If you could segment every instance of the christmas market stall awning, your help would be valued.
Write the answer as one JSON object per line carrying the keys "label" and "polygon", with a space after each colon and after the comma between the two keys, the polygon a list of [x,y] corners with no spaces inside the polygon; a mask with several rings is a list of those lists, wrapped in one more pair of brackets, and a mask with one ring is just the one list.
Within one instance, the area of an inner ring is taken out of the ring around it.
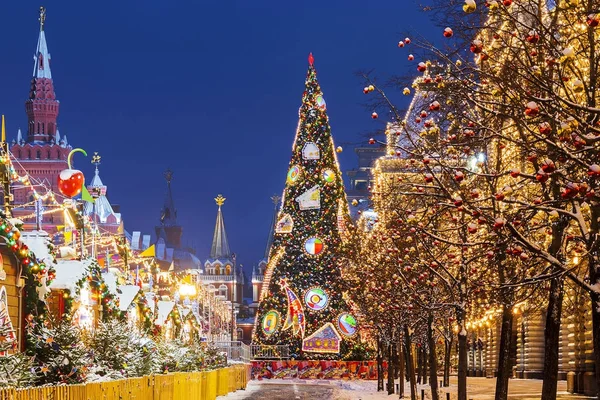
{"label": "christmas market stall awning", "polygon": [[105,272],[101,274],[101,275],[109,293],[116,296],[118,294],[117,289],[117,277],[115,273],[113,272]]}
{"label": "christmas market stall awning", "polygon": [[117,288],[118,290],[119,310],[123,312],[127,311],[140,291],[139,286],[133,285],[122,285]]}
{"label": "christmas market stall awning", "polygon": [[50,289],[61,290],[70,290],[71,293],[76,293],[76,289],[81,286],[82,280],[86,280],[90,272],[90,266],[92,262],[92,259],[80,260],[59,260],[55,266],[56,276],[50,285]]}
{"label": "christmas market stall awning", "polygon": [[155,293],[151,292],[146,292],[145,295],[146,301],[149,311],[152,315],[155,313],[156,301],[155,297]]}
{"label": "christmas market stall awning", "polygon": [[173,310],[176,302],[170,301],[157,301],[157,316],[155,321],[155,325],[163,326],[169,317]]}

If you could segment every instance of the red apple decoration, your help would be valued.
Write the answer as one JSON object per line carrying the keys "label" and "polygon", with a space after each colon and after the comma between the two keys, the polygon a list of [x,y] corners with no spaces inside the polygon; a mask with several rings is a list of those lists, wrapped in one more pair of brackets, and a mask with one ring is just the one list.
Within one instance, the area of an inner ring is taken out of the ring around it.
{"label": "red apple decoration", "polygon": [[69,169],[62,170],[58,177],[58,188],[61,194],[67,197],[72,198],[76,196],[81,193],[85,180],[82,172],[71,167],[71,161],[72,155],[76,152],[81,152],[87,156],[87,154],[84,150],[80,149],[75,149],[70,152],[67,160]]}

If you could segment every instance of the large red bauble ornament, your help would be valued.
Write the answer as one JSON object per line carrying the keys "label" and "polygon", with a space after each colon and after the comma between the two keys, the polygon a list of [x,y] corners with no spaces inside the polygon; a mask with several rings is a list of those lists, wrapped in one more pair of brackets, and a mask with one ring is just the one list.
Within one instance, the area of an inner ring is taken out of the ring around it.
{"label": "large red bauble ornament", "polygon": [[591,27],[597,27],[600,23],[600,15],[598,14],[589,14],[587,18],[587,24]]}
{"label": "large red bauble ornament", "polygon": [[68,169],[61,171],[58,177],[58,188],[61,193],[65,196],[71,198],[76,196],[81,193],[83,186],[85,180],[82,172],[78,170],[72,169],[71,165],[71,161],[72,157],[75,152],[81,152],[87,157],[87,153],[82,149],[78,148],[70,152],[67,159]]}
{"label": "large red bauble ornament", "polygon": [[453,35],[453,31],[450,27],[446,27],[443,33],[444,37],[449,38],[451,38]]}

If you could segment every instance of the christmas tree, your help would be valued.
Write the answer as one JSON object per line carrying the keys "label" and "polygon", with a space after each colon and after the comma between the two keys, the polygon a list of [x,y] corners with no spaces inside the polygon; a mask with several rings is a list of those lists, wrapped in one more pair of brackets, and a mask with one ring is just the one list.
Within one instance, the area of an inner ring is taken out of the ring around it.
{"label": "christmas tree", "polygon": [[253,342],[260,345],[289,345],[290,357],[304,359],[338,359],[347,354],[357,332],[357,322],[343,296],[344,286],[342,276],[342,269],[348,249],[351,225],[342,177],[338,164],[322,92],[317,80],[314,59],[311,53],[299,117],[299,121],[286,183],[264,280],[260,304],[256,320]]}

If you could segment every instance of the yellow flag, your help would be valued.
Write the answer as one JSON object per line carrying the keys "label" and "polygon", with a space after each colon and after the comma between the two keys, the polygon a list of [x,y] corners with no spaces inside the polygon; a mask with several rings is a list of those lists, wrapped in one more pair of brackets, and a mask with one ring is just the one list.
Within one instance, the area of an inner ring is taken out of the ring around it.
{"label": "yellow flag", "polygon": [[149,247],[140,254],[140,257],[155,257],[155,245],[152,245]]}
{"label": "yellow flag", "polygon": [[64,236],[65,240],[66,243],[70,243],[72,240],[72,232],[64,232]]}

